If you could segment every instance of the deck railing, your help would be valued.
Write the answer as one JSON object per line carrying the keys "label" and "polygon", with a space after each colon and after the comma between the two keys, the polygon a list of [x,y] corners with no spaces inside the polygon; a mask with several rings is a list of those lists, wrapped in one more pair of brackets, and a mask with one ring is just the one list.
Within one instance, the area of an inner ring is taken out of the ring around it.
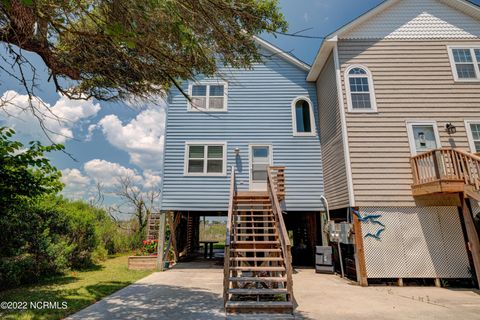
{"label": "deck railing", "polygon": [[269,166],[269,170],[272,174],[272,180],[274,183],[275,187],[275,191],[277,195],[278,200],[281,201],[285,199],[285,167],[283,166]]}
{"label": "deck railing", "polygon": [[[287,283],[286,289],[291,300],[293,300],[293,289],[292,268],[291,245],[282,214],[282,210],[280,204],[279,196],[277,195],[280,188],[277,183],[279,182],[278,175],[274,177],[274,173],[278,173],[280,169],[284,173],[284,167],[268,167],[267,172],[267,190],[272,203],[272,209],[276,222],[277,229],[282,249],[286,271]],[[282,174],[281,182],[284,190],[284,175]]]}
{"label": "deck railing", "polygon": [[235,173],[235,167],[232,165],[231,169],[230,188],[228,213],[226,231],[226,237],[224,255],[224,290],[223,294],[224,298],[224,304],[226,304],[228,297],[229,280],[230,272],[230,265],[229,261],[230,253],[231,231],[232,225],[234,200],[236,192]]}
{"label": "deck railing", "polygon": [[413,186],[417,186],[438,181],[451,181],[462,182],[466,185],[470,186],[476,191],[480,191],[480,157],[464,151],[456,149],[445,149],[435,149],[415,156],[411,158],[411,162],[413,174]]}

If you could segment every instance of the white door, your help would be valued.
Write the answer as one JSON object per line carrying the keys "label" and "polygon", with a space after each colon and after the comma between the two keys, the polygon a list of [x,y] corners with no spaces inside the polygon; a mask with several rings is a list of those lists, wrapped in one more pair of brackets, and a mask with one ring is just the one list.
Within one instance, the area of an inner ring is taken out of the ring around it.
{"label": "white door", "polygon": [[250,184],[250,190],[255,191],[267,191],[267,167],[272,164],[272,157],[271,146],[267,145],[250,145],[250,162],[249,166]]}
{"label": "white door", "polygon": [[409,122],[409,135],[410,143],[412,154],[418,154],[434,149],[439,148],[440,146],[439,138],[436,123],[430,122]]}

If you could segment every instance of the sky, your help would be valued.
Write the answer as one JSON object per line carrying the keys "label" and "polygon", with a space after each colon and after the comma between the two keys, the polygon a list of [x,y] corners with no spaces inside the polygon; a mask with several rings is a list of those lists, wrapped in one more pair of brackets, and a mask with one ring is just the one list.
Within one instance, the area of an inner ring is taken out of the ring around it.
{"label": "sky", "polygon": [[[95,185],[100,182],[106,190],[113,190],[117,183],[117,176],[130,176],[134,182],[145,189],[159,189],[161,181],[160,174],[164,140],[165,102],[160,99],[156,102],[141,106],[123,103],[110,103],[94,101],[71,101],[58,95],[55,91],[52,84],[48,82],[46,68],[37,56],[30,54],[30,59],[36,67],[39,86],[36,92],[42,103],[38,106],[50,106],[44,110],[46,115],[51,111],[67,121],[58,121],[50,117],[45,122],[48,128],[55,132],[61,132],[63,135],[51,135],[54,141],[65,145],[67,154],[60,152],[51,155],[52,163],[62,170],[62,180],[66,185],[64,195],[71,198],[82,198],[87,199],[95,195]],[[303,30],[300,34],[311,38],[264,35],[265,39],[307,63],[311,64],[322,42],[322,38],[382,2],[381,0],[280,0],[281,10],[289,24],[289,33],[296,33]],[[7,110],[0,111],[0,125],[13,127],[22,141],[38,140],[49,143],[34,116],[28,111],[7,107]],[[26,105],[26,98],[18,81],[0,72],[0,95],[10,99],[19,106]],[[480,4],[480,0],[475,0],[474,3]],[[116,202],[113,196],[109,201]]]}

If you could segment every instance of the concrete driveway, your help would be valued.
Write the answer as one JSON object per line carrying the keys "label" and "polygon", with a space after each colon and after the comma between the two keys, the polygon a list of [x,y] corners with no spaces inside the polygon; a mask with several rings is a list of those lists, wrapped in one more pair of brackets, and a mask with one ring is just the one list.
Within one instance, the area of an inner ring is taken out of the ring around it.
{"label": "concrete driveway", "polygon": [[[297,269],[293,277],[295,297],[298,305],[295,314],[295,319],[313,319],[330,320],[347,319],[351,320],[426,319],[444,320],[450,319],[461,320],[480,319],[480,292],[472,290],[453,290],[430,287],[371,287],[363,288],[333,275],[318,275],[311,269]],[[111,295],[91,306],[69,317],[68,319],[187,319],[225,319],[222,294],[223,268],[207,262],[180,263],[173,269],[166,272],[153,274]]]}

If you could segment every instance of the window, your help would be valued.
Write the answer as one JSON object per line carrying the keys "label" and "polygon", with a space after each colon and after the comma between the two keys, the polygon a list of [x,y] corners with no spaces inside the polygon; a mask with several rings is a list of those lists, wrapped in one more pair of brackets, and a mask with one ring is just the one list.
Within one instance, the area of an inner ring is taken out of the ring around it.
{"label": "window", "polygon": [[480,153],[480,120],[467,120],[465,121],[467,133],[469,141],[470,147],[471,152],[476,153]]}
{"label": "window", "polygon": [[185,175],[225,175],[226,169],[226,143],[204,143],[196,142],[188,143],[187,141],[185,151]]}
{"label": "window", "polygon": [[411,152],[414,155],[438,148],[440,147],[440,142],[436,122],[434,121],[426,121],[424,122],[407,122],[408,134],[410,144]]}
{"label": "window", "polygon": [[191,98],[191,102],[188,103],[188,111],[207,111],[212,112],[227,111],[227,83],[199,83],[197,84],[191,84],[189,87],[189,94]]}
{"label": "window", "polygon": [[453,71],[455,81],[480,81],[480,47],[475,48],[461,47],[449,47],[449,53]]}
{"label": "window", "polygon": [[372,77],[370,71],[366,67],[360,66],[350,66],[346,71],[346,87],[348,108],[350,112],[376,112],[376,104]]}
{"label": "window", "polygon": [[296,136],[311,136],[315,135],[315,120],[313,111],[311,103],[309,99],[305,97],[297,97],[292,103],[292,118],[293,134]]}

